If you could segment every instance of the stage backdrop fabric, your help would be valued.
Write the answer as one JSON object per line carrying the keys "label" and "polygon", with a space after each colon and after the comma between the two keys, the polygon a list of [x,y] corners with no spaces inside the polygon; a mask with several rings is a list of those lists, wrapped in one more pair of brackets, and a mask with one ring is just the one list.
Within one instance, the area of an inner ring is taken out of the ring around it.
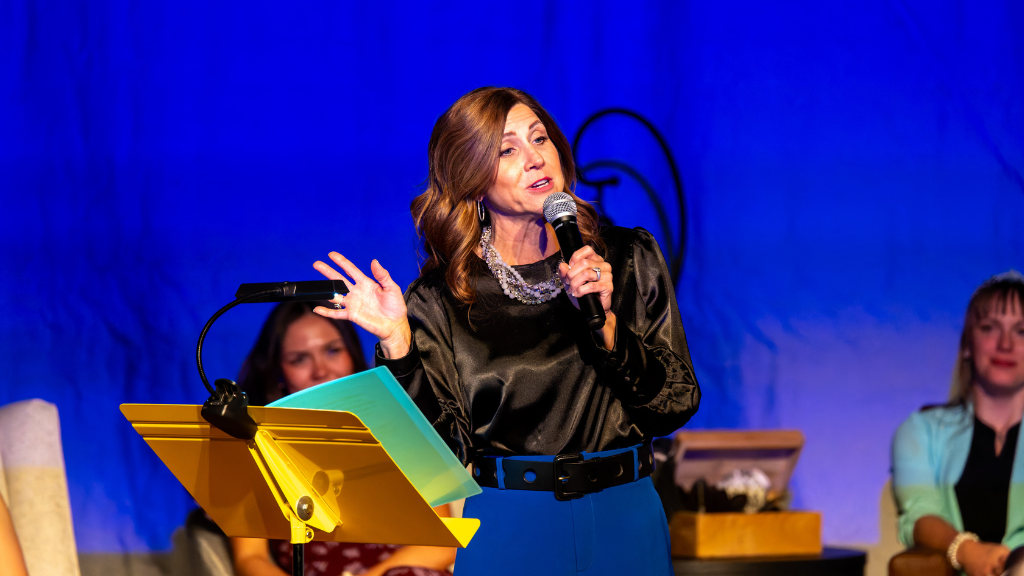
{"label": "stage backdrop fabric", "polygon": [[[582,2],[454,3],[7,1],[0,7],[0,404],[38,396],[59,406],[78,549],[84,552],[164,551],[193,502],[117,411],[122,402],[201,403],[205,398],[192,358],[199,329],[243,282],[316,279],[311,263],[338,249],[362,267],[377,257],[403,286],[417,276],[416,242],[408,207],[426,177],[426,147],[433,121],[460,95],[481,85],[514,85],[537,96],[571,137],[588,115],[605,107],[626,107],[647,116],[666,136],[686,181],[688,251],[677,295],[703,397],[692,427],[800,428],[808,441],[792,483],[796,506],[823,511],[826,543],[871,542],[878,536],[878,502],[888,474],[890,434],[913,409],[945,399],[965,305],[975,285],[994,273],[1024,266],[1024,4],[1015,1],[885,0],[850,2]],[[581,144],[580,161],[621,158],[648,175],[663,192],[676,233],[681,229],[666,167],[650,136],[625,119],[602,120]],[[214,327],[206,343],[207,372],[213,377],[234,377],[269,306],[235,308]],[[612,189],[601,208],[619,224],[646,226],[667,246],[652,206],[637,186]]]}

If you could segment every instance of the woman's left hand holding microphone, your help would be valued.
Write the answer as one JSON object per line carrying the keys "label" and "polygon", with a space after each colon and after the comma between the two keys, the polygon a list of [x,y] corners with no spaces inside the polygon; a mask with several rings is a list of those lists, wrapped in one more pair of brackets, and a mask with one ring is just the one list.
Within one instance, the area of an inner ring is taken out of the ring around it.
{"label": "woman's left hand holding microphone", "polygon": [[402,289],[392,280],[389,274],[376,259],[371,262],[370,270],[373,278],[364,275],[359,268],[339,253],[331,252],[329,257],[351,280],[342,275],[330,265],[321,261],[314,262],[314,268],[329,279],[343,281],[349,290],[348,294],[338,296],[331,301],[337,308],[317,307],[313,311],[326,317],[351,321],[379,338],[382,351],[386,358],[401,358],[411,350],[412,335]]}
{"label": "woman's left hand holding microphone", "polygon": [[573,254],[568,264],[559,263],[559,273],[565,290],[574,306],[580,307],[577,298],[590,293],[598,295],[606,317],[605,325],[598,331],[607,350],[613,350],[615,343],[616,317],[611,308],[614,285],[611,265],[607,262],[589,246],[584,246]]}

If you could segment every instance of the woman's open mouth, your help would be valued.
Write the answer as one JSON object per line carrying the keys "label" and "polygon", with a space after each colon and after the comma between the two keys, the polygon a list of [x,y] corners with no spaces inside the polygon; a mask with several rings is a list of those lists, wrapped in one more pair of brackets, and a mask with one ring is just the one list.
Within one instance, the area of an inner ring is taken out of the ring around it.
{"label": "woman's open mouth", "polygon": [[542,178],[530,186],[529,187],[530,189],[539,190],[543,189],[552,184],[552,178]]}

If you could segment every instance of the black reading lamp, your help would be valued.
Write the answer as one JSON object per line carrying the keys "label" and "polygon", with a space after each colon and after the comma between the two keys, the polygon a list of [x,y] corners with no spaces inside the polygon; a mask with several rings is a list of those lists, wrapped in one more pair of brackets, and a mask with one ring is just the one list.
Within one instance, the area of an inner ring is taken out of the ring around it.
{"label": "black reading lamp", "polygon": [[255,437],[257,426],[248,413],[248,397],[233,380],[222,378],[215,380],[216,389],[210,385],[202,365],[202,347],[206,334],[217,319],[231,308],[243,303],[261,303],[295,301],[311,301],[330,300],[339,295],[348,294],[348,288],[342,280],[317,280],[313,281],[241,284],[236,292],[234,301],[221,308],[207,322],[200,333],[196,353],[196,361],[201,380],[210,394],[201,411],[202,417],[213,426],[238,439],[250,440]]}

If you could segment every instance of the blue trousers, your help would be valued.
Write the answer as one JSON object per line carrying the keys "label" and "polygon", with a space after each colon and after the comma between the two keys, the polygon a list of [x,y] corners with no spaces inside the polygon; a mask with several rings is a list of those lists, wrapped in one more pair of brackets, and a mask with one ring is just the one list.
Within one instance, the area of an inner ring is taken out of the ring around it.
{"label": "blue trousers", "polygon": [[[520,576],[533,575],[556,576],[597,575],[620,576],[672,576],[668,527],[660,500],[649,477],[567,501],[557,501],[552,492],[482,488],[483,493],[467,499],[463,517],[480,519],[482,525],[466,549],[458,550],[454,576]],[[587,458],[621,452],[617,450],[583,455]],[[552,458],[525,457],[531,460]]]}

